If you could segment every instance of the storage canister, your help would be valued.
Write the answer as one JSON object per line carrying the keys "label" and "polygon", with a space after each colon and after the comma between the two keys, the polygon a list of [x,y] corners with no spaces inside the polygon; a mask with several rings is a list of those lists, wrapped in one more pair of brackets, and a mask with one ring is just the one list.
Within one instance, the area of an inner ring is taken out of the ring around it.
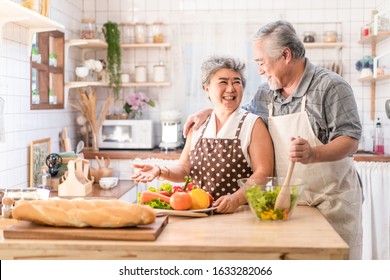
{"label": "storage canister", "polygon": [[134,24],[129,22],[125,22],[121,23],[121,39],[122,43],[133,43],[134,41]]}
{"label": "storage canister", "polygon": [[95,19],[93,19],[85,18],[81,20],[81,29],[80,38],[83,39],[94,39],[95,37],[96,27],[96,23]]}
{"label": "storage canister", "polygon": [[315,33],[311,31],[306,31],[305,33],[304,31],[303,37],[304,35],[303,42],[307,43],[311,43],[315,42]]}
{"label": "storage canister", "polygon": [[140,44],[145,43],[146,43],[146,24],[142,22],[139,22],[135,23],[135,42]]}
{"label": "storage canister", "polygon": [[335,31],[328,31],[324,32],[324,39],[323,37],[324,42],[329,43],[333,43],[337,42],[337,32]]}
{"label": "storage canister", "polygon": [[165,65],[161,64],[157,64],[159,65],[154,65],[153,70],[153,81],[156,82],[164,82],[165,80]]}
{"label": "storage canister", "polygon": [[137,65],[139,66],[135,66],[135,82],[139,83],[140,82],[145,82],[147,81],[146,74],[146,66],[145,66]]}
{"label": "storage canister", "polygon": [[152,35],[153,43],[163,43],[164,41],[163,24],[160,22],[154,22],[151,27],[152,29]]}

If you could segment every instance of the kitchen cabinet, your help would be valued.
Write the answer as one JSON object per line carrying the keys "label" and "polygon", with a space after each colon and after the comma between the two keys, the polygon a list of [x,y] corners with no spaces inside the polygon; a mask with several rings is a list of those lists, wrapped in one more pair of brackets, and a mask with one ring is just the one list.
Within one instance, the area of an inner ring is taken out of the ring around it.
{"label": "kitchen cabinet", "polygon": [[[31,57],[31,77],[30,81],[31,87],[31,104],[30,108],[33,110],[52,109],[64,109],[64,33],[60,31],[49,31],[36,34],[36,41],[34,45],[38,54],[33,54]],[[33,57],[39,56],[38,61]]]}
{"label": "kitchen cabinet", "polygon": [[[379,81],[383,80],[390,79],[390,75],[372,75],[374,76],[363,77],[365,78],[360,78],[359,81],[364,82],[370,82],[371,100],[371,112],[370,116],[371,120],[375,120],[375,106],[376,86],[376,82]],[[364,45],[369,44],[371,45],[371,54],[373,57],[377,57],[376,47],[377,43],[378,43],[389,38],[390,38],[390,32],[376,32],[377,34],[375,35],[375,31],[374,33],[367,36],[362,37],[359,43]],[[374,69],[376,70],[376,66]]]}
{"label": "kitchen cabinet", "polygon": [[[107,43],[100,39],[71,39],[65,41],[65,54],[69,53],[69,48],[76,47],[81,50],[81,57],[84,61],[86,52],[93,51],[97,51],[107,49]],[[121,47],[123,50],[132,49],[154,49],[158,51],[167,53],[168,49],[170,49],[170,43],[155,43],[133,44],[123,44],[122,42]],[[65,91],[67,95],[69,89],[74,88],[79,88],[88,86],[99,87],[109,87],[109,82],[89,81],[72,81],[65,83]],[[165,87],[170,86],[170,82],[130,82],[126,83],[122,83],[121,87]]]}

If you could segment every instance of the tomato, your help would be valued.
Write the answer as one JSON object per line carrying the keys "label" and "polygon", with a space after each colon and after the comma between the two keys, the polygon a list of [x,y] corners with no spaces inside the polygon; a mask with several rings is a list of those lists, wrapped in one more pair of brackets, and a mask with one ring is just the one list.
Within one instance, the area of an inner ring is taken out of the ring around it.
{"label": "tomato", "polygon": [[187,184],[186,192],[187,190],[187,192],[191,191],[194,187],[196,187],[195,183],[191,182]]}
{"label": "tomato", "polygon": [[167,191],[158,191],[158,193],[159,193],[166,196],[170,197],[171,195],[172,194]]}
{"label": "tomato", "polygon": [[204,209],[209,207],[210,203],[209,194],[202,189],[194,189],[189,192],[189,193],[192,199],[192,204],[190,209],[194,210],[199,209]]}
{"label": "tomato", "polygon": [[172,193],[180,192],[184,192],[183,188],[180,186],[174,186],[172,190]]}
{"label": "tomato", "polygon": [[210,202],[209,207],[211,207],[214,200],[214,198],[211,194],[207,192],[209,199]]}
{"label": "tomato", "polygon": [[189,210],[192,204],[192,199],[190,195],[186,192],[174,192],[170,198],[170,203],[171,207],[175,210]]}

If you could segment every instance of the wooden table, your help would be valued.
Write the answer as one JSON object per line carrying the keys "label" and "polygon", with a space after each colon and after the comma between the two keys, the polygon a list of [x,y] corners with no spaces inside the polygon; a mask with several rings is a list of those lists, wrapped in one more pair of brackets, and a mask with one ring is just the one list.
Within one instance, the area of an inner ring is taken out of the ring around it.
{"label": "wooden table", "polygon": [[[305,206],[298,206],[290,220],[283,222],[259,222],[246,206],[242,206],[235,214],[217,214],[204,218],[169,217],[169,223],[156,241],[126,241],[42,240],[3,239],[1,230],[0,253],[0,259],[4,260],[9,259],[109,259],[113,260],[122,259],[183,259],[187,260],[194,259],[316,259],[348,259],[348,246],[334,230],[317,209]],[[2,231],[6,226],[18,222],[14,220],[1,220],[0,226]]]}

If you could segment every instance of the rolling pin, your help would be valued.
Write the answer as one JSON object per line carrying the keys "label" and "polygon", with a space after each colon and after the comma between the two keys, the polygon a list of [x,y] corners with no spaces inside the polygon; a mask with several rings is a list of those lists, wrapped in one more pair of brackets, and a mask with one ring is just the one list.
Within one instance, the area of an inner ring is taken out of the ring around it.
{"label": "rolling pin", "polygon": [[67,128],[63,128],[64,145],[65,152],[70,152],[72,151],[70,138],[68,137]]}

